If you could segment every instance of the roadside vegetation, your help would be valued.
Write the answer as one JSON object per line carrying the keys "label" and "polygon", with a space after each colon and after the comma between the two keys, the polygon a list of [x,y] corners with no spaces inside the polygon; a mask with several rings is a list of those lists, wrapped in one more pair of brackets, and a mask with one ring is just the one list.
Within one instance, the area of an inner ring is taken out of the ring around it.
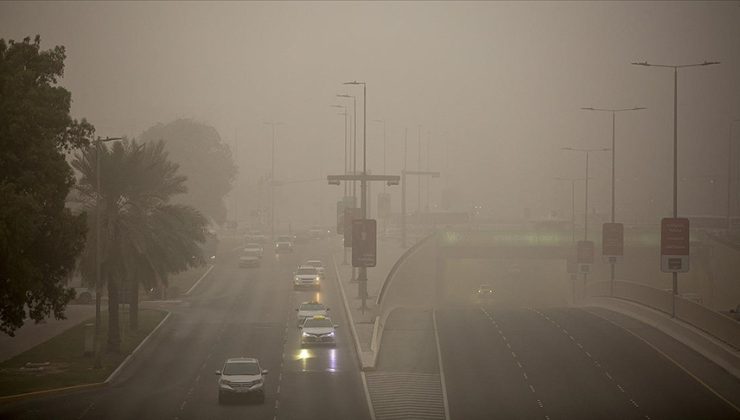
{"label": "roadside vegetation", "polygon": [[[120,352],[116,353],[106,353],[101,356],[102,368],[93,369],[93,357],[84,355],[84,325],[94,323],[95,319],[91,318],[36,346],[0,364],[0,396],[16,395],[30,392],[103,382],[162,320],[167,313],[161,311],[142,309],[139,313],[139,324],[137,330],[132,330],[125,316],[121,326],[122,330]],[[106,316],[103,314],[102,333],[107,334]]]}

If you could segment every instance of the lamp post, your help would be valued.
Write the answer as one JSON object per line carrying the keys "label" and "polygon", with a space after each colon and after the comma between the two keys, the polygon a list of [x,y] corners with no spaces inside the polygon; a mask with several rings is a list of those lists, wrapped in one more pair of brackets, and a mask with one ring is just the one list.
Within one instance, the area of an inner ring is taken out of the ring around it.
{"label": "lamp post", "polygon": [[[678,193],[678,148],[677,125],[677,82],[678,70],[682,68],[706,66],[720,64],[719,62],[713,62],[705,61],[701,63],[678,65],[652,64],[644,61],[642,62],[634,62],[630,64],[648,67],[654,67],[669,68],[673,69],[674,77],[674,102],[673,159],[673,219],[678,217],[677,199]],[[672,299],[672,317],[675,317],[675,297],[678,293],[678,272],[673,271],[672,274],[672,282],[674,299]]]}
{"label": "lamp post", "polygon": [[[611,223],[615,223],[615,158],[616,154],[615,131],[615,125],[616,113],[621,112],[644,110],[644,107],[622,108],[605,108],[583,107],[582,110],[601,112],[610,112],[612,117],[612,144],[611,148],[612,152],[611,179],[611,217],[610,219]],[[610,281],[612,293],[613,295],[613,289],[615,278],[615,264],[612,260],[610,263]]]}
{"label": "lamp post", "polygon": [[[590,152],[604,152],[609,151],[612,149],[604,148],[577,148],[565,147],[561,150],[580,152],[584,153],[586,158],[585,167],[585,202],[584,209],[585,207],[584,218],[584,241],[588,241],[588,199],[589,159]],[[584,290],[584,297],[586,292],[587,272],[583,272]]]}
{"label": "lamp post", "polygon": [[272,129],[272,148],[271,159],[271,178],[270,182],[271,186],[271,239],[274,244],[275,241],[275,188],[276,184],[275,179],[275,160],[276,126],[284,124],[280,122],[265,122],[265,124],[270,125]]}
{"label": "lamp post", "polygon": [[[364,177],[367,176],[366,155],[366,82],[350,81],[352,82],[344,82],[345,85],[363,85],[363,164],[362,175],[363,177],[360,182],[360,196],[361,219],[367,219],[367,183]],[[362,310],[364,313],[365,307],[365,300],[367,296],[367,267],[360,267],[358,277],[358,285],[360,289],[359,297],[362,298]],[[355,131],[356,133],[356,101],[355,103]],[[356,152],[355,155],[355,169],[353,174],[356,174]],[[352,97],[356,100],[356,97]]]}
{"label": "lamp post", "polygon": [[732,144],[732,132],[733,126],[736,122],[740,122],[740,118],[732,120],[729,124],[728,149],[728,156],[727,179],[727,227],[728,233],[731,228],[732,206],[731,190],[732,182],[732,162],[733,158],[732,151],[733,151]]}
{"label": "lamp post", "polygon": [[[339,113],[339,115],[343,115],[345,120],[344,141],[344,174],[346,175],[348,172],[348,116],[347,107],[343,105],[331,105],[331,107],[342,108],[343,112]],[[344,210],[344,206],[348,195],[348,185],[346,182],[344,185],[344,193],[342,199],[342,211]],[[343,246],[343,260],[342,264],[347,266],[347,248]]]}
{"label": "lamp post", "polygon": [[[376,119],[372,121],[378,123],[382,123],[383,127],[383,174],[387,174],[386,159],[386,145],[387,147],[386,139],[386,120]],[[385,192],[386,187],[385,183],[383,188]]]}
{"label": "lamp post", "polygon": [[[337,94],[336,97],[347,98],[353,98],[353,117],[351,122],[352,126],[351,131],[354,131],[352,142],[351,141],[350,162],[351,170],[352,174],[356,174],[357,152],[357,129],[356,96],[347,94]],[[356,184],[353,180],[352,185],[352,197],[356,199]]]}
{"label": "lamp post", "polygon": [[572,241],[575,245],[575,182],[580,181],[586,180],[583,178],[570,178],[556,177],[553,179],[560,181],[567,181],[571,183],[571,213],[572,235]]}
{"label": "lamp post", "polygon": [[94,350],[95,354],[94,367],[101,368],[99,350],[100,343],[101,297],[102,284],[101,277],[101,242],[100,238],[101,234],[101,173],[100,164],[101,144],[112,141],[122,140],[122,137],[107,137],[103,138],[99,137],[94,141],[96,149],[96,215],[96,278],[95,289],[96,293],[95,312]]}

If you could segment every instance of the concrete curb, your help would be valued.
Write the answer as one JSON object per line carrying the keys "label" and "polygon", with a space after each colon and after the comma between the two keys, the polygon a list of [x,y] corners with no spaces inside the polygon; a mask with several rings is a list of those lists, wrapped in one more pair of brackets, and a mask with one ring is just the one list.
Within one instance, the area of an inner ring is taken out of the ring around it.
{"label": "concrete curb", "polygon": [[703,331],[683,321],[670,318],[663,313],[656,310],[631,301],[627,301],[617,298],[599,297],[601,298],[589,298],[581,306],[585,308],[592,307],[597,307],[613,311],[632,318],[651,326],[680,342],[705,357],[737,378],[740,378],[740,353],[725,343],[715,338]]}
{"label": "concrete curb", "polygon": [[437,350],[438,361],[440,374],[440,380],[442,391],[445,416],[445,419],[450,419],[449,405],[443,364],[441,351],[441,347],[439,339],[437,323],[436,318],[436,309],[433,309],[432,312],[433,323],[435,339]]}
{"label": "concrete curb", "polygon": [[[343,303],[343,307],[348,320],[350,324],[350,329],[355,347],[356,353],[360,367],[360,374],[371,420],[375,420],[376,418],[374,409],[368,387],[365,372],[367,370],[365,364],[363,363],[362,350],[349,306],[338,269],[334,255],[332,255],[332,262],[335,268],[336,280],[339,288]],[[372,357],[373,361],[376,358]],[[374,370],[374,363],[372,367]]]}
{"label": "concrete curb", "polygon": [[[368,357],[372,360],[372,355],[364,356],[365,352],[363,352],[356,329],[354,321],[344,289],[334,256],[332,254],[332,262],[335,268],[336,280],[342,299],[345,313],[350,324],[350,329],[352,336],[361,370],[365,371],[375,369],[364,359]],[[373,352],[366,352],[371,353]]]}
{"label": "concrete curb", "polygon": [[0,404],[9,403],[39,397],[58,395],[76,391],[91,390],[108,386],[113,379],[117,376],[143,346],[160,328],[170,316],[170,311],[158,324],[103,382],[75,385],[67,387],[36,391],[20,394],[5,396],[0,397]]}
{"label": "concrete curb", "polygon": [[160,328],[169,318],[172,312],[167,312],[166,316],[160,321],[157,325],[139,344],[124,360],[108,377],[103,383],[108,384],[112,381],[135,356],[148,341]]}
{"label": "concrete curb", "polygon": [[186,291],[185,296],[188,296],[212,270],[215,266],[216,265],[211,265],[205,273]]}

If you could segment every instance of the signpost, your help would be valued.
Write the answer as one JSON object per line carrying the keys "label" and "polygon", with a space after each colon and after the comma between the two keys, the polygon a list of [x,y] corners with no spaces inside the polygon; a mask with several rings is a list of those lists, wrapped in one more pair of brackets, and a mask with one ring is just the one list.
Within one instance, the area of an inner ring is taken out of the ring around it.
{"label": "signpost", "polygon": [[661,271],[666,272],[688,272],[690,267],[689,260],[690,243],[689,234],[689,219],[685,218],[663,218],[661,222]]}
{"label": "signpost", "polygon": [[355,219],[352,224],[352,263],[353,267],[376,267],[377,244],[376,241],[377,229],[376,220],[372,219]]}
{"label": "signpost", "polygon": [[594,260],[594,243],[591,241],[577,241],[577,262],[579,265],[579,271],[582,273],[586,273],[590,272],[590,267]]}
{"label": "signpost", "polygon": [[602,229],[602,254],[611,264],[618,262],[623,257],[624,229],[622,223],[604,223]]}

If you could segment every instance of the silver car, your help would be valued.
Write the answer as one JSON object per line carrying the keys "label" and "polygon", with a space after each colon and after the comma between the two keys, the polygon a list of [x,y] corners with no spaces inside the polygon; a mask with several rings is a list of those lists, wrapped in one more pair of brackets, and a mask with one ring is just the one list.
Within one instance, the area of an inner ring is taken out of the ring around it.
{"label": "silver car", "polygon": [[240,357],[227,359],[222,368],[214,373],[219,376],[218,385],[218,398],[219,404],[224,402],[228,396],[235,397],[240,396],[249,397],[255,397],[259,403],[264,403],[265,398],[264,385],[264,376],[268,374],[268,370],[261,368],[257,359],[253,358]]}
{"label": "silver car", "polygon": [[318,345],[325,345],[336,346],[335,330],[339,325],[333,324],[330,318],[323,316],[316,316],[311,318],[306,319],[301,327],[302,331],[301,338],[301,346]]}

